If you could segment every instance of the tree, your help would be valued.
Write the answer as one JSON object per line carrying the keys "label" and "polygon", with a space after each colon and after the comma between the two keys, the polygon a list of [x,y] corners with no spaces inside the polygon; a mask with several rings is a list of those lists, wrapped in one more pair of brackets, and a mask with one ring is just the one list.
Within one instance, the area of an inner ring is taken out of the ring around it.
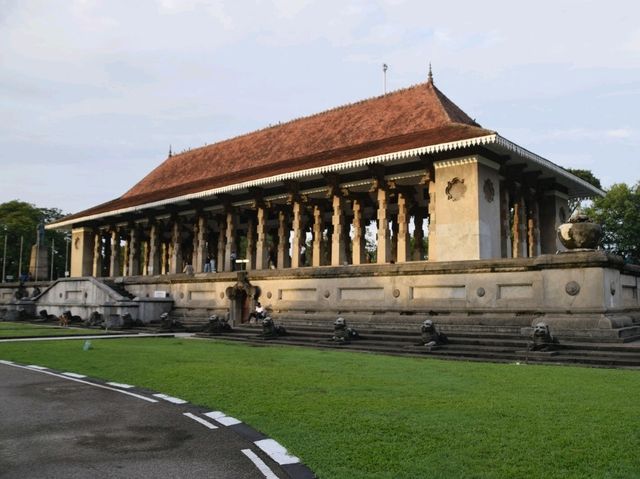
{"label": "tree", "polygon": [[595,222],[601,224],[603,229],[602,247],[606,250],[624,257],[628,261],[640,264],[640,181],[635,186],[631,187],[624,183],[615,184],[607,191],[606,196],[594,199],[592,206],[586,210],[587,215]]}
{"label": "tree", "polygon": [[[0,247],[2,251],[0,258],[0,268],[5,267],[5,275],[17,281],[20,273],[28,272],[32,245],[36,243],[37,230],[39,223],[48,223],[65,215],[57,208],[39,208],[32,204],[16,200],[0,204]],[[54,279],[65,274],[66,267],[66,250],[69,237],[68,233],[55,231],[46,231],[41,247],[47,249],[51,259],[52,240],[54,245],[53,264]],[[4,253],[5,237],[6,239],[6,265],[2,264]],[[46,277],[41,279],[49,279],[49,273]]]}

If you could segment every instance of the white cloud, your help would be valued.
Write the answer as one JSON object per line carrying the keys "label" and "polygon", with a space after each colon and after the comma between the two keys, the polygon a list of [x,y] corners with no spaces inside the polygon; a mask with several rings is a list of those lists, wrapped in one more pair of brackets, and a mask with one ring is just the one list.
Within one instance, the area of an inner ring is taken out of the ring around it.
{"label": "white cloud", "polygon": [[605,132],[605,135],[610,138],[619,139],[627,139],[635,136],[634,131],[628,128],[620,128],[616,129],[612,129]]}

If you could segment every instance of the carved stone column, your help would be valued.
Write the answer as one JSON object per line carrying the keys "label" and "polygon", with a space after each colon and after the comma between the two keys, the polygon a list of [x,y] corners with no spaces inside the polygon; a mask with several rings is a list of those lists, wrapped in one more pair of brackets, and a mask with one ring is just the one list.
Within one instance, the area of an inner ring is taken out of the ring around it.
{"label": "carved stone column", "polygon": [[424,221],[424,213],[421,207],[419,205],[414,208],[415,212],[414,217],[415,228],[414,233],[414,240],[413,249],[411,257],[414,261],[421,261],[425,258],[424,237],[423,223]]}
{"label": "carved stone column", "polygon": [[92,271],[92,275],[95,277],[102,277],[102,260],[103,262],[102,253],[102,237],[103,239],[102,233],[99,231],[94,234],[93,256]]}
{"label": "carved stone column", "polygon": [[537,200],[533,198],[530,201],[530,209],[528,223],[528,251],[529,257],[534,257],[541,254],[539,222],[539,209]]}
{"label": "carved stone column", "polygon": [[182,261],[181,240],[182,242],[180,224],[177,218],[173,223],[172,227],[171,250],[169,265],[169,273],[173,274],[182,273]]}
{"label": "carved stone column", "polygon": [[513,231],[513,257],[520,258],[527,256],[527,228],[526,207],[524,197],[520,194],[519,194],[516,201],[513,206],[514,208]]}
{"label": "carved stone column", "polygon": [[125,230],[120,238],[119,244],[121,242],[125,243],[120,247],[120,252],[118,256],[121,259],[120,264],[121,262],[120,271],[122,276],[129,276],[129,239]]}
{"label": "carved stone column", "polygon": [[501,256],[504,258],[510,258],[513,256],[512,249],[511,236],[512,230],[510,224],[510,199],[509,192],[506,186],[505,182],[501,182],[500,193],[500,202],[501,200],[500,209],[501,233]]}
{"label": "carved stone column", "polygon": [[218,236],[217,253],[217,257],[216,268],[218,272],[224,271],[225,261],[226,230],[226,219],[219,217],[217,221],[218,229],[219,231]]}
{"label": "carved stone column", "polygon": [[138,232],[135,227],[131,228],[129,243],[128,260],[129,267],[128,268],[128,276],[135,276],[140,274],[139,267],[140,263],[139,256],[140,244]]}
{"label": "carved stone column", "polygon": [[247,259],[246,268],[249,270],[256,268],[256,220],[252,212],[247,219],[247,231],[246,236],[247,240],[246,251],[246,261]]}
{"label": "carved stone column", "polygon": [[160,274],[163,275],[168,274],[169,270],[169,259],[170,255],[169,246],[167,242],[163,240],[159,243],[160,247],[160,257],[161,261],[160,268]]}
{"label": "carved stone column", "polygon": [[314,220],[313,227],[313,239],[312,262],[312,266],[316,267],[322,265],[322,236],[324,228],[323,219],[323,211],[319,205],[314,205],[313,210],[313,216]]}
{"label": "carved stone column", "polygon": [[344,204],[344,200],[341,196],[335,195],[333,197],[333,207],[332,224],[333,228],[331,240],[332,240],[331,253],[331,265],[336,266],[343,265],[346,260],[346,252],[344,240],[344,214],[343,210]]}
{"label": "carved stone column", "polygon": [[149,257],[147,273],[149,275],[156,275],[160,274],[160,255],[159,232],[159,224],[153,223],[150,228],[149,237]]}
{"label": "carved stone column", "polygon": [[233,271],[236,265],[232,263],[231,255],[233,253],[237,254],[235,243],[235,216],[232,211],[228,211],[226,215],[226,237],[225,254],[224,271]]}
{"label": "carved stone column", "polygon": [[354,237],[352,241],[352,264],[357,265],[365,263],[365,230],[363,216],[363,208],[362,201],[358,199],[353,199],[353,219]]}
{"label": "carved stone column", "polygon": [[194,245],[193,264],[195,272],[199,273],[204,271],[204,266],[207,256],[207,218],[203,213],[197,216],[194,226]]}
{"label": "carved stone column", "polygon": [[407,212],[407,199],[405,193],[398,193],[397,234],[396,259],[398,263],[407,261],[409,254],[409,235],[408,226],[409,218]]}
{"label": "carved stone column", "polygon": [[381,264],[390,262],[391,257],[389,221],[387,209],[388,205],[388,194],[386,190],[380,187],[377,191],[378,208],[377,217],[378,221],[377,248],[377,263]]}
{"label": "carved stone column", "polygon": [[293,218],[292,225],[293,235],[291,249],[291,268],[297,268],[301,266],[300,262],[301,256],[301,247],[305,237],[305,233],[302,227],[302,206],[298,200],[293,203]]}
{"label": "carved stone column", "polygon": [[290,267],[291,264],[289,254],[289,244],[290,230],[288,226],[288,220],[286,212],[281,209],[278,213],[278,236],[277,259],[277,268],[280,269]]}
{"label": "carved stone column", "polygon": [[259,270],[268,268],[268,256],[267,239],[266,226],[267,214],[264,207],[257,207],[257,222],[256,231],[257,235],[256,248],[256,262],[255,267]]}
{"label": "carved stone column", "polygon": [[112,277],[119,276],[123,273],[122,268],[120,262],[120,236],[118,231],[115,229],[111,231],[110,246],[110,251],[109,276]]}

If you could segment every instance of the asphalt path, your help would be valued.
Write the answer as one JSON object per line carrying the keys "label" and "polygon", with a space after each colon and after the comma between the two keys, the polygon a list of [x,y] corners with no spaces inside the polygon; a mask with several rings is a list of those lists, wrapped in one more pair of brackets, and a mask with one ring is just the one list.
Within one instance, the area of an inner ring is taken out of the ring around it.
{"label": "asphalt path", "polygon": [[96,382],[71,373],[71,376],[7,363],[0,363],[0,478],[8,478],[169,478],[294,478],[280,466],[292,458],[285,455],[279,463],[256,444],[270,441],[238,421],[215,420],[206,410],[170,397],[160,397],[134,389]]}

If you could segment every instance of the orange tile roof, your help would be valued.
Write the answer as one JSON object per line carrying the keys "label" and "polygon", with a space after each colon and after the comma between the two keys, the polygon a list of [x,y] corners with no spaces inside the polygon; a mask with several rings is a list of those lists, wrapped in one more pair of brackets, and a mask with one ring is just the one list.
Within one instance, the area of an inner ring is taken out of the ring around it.
{"label": "orange tile roof", "polygon": [[268,176],[334,164],[356,159],[419,147],[479,137],[495,133],[482,128],[451,101],[430,82],[425,83],[260,130],[170,157],[119,198],[63,219],[79,218],[220,187]]}

